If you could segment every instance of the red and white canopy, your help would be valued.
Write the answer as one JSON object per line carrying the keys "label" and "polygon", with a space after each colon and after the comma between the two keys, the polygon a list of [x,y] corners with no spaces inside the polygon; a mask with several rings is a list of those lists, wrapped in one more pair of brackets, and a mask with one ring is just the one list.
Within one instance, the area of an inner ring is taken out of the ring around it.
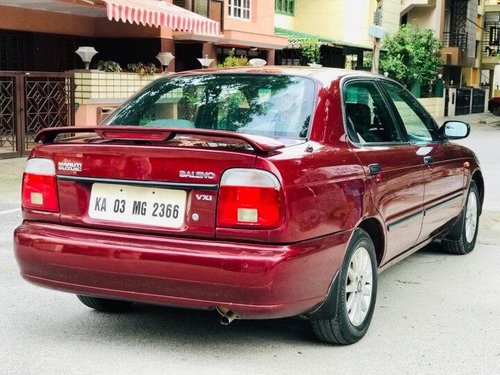
{"label": "red and white canopy", "polygon": [[109,20],[113,20],[139,24],[160,27],[167,27],[174,30],[190,32],[200,35],[219,36],[219,23],[210,19],[164,1],[152,0],[105,0],[107,7],[107,15]]}

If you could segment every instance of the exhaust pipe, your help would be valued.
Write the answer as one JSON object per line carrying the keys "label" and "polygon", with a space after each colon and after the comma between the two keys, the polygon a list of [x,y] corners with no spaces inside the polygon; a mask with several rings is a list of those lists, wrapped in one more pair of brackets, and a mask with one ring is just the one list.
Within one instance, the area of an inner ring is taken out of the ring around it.
{"label": "exhaust pipe", "polygon": [[237,317],[235,313],[233,311],[222,308],[216,307],[217,310],[221,316],[220,321],[221,325],[227,326],[228,325]]}

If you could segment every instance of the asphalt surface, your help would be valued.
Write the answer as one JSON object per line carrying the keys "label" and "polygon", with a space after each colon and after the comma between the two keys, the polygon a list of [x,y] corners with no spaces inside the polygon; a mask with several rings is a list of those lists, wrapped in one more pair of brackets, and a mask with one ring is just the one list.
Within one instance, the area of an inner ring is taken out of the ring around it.
{"label": "asphalt surface", "polygon": [[221,326],[216,312],[202,312],[144,305],[139,305],[132,314],[118,315],[98,313],[85,307],[72,295],[32,286],[20,277],[12,249],[12,231],[21,222],[20,205],[20,182],[25,159],[0,160],[0,310],[0,374],[202,374],[310,374],[402,374],[500,374],[500,255],[497,244],[500,240],[500,176],[497,165],[500,136],[500,118],[485,114],[458,118],[471,122],[473,131],[469,138],[460,142],[474,149],[481,159],[486,185],[485,209],[481,218],[478,243],[474,252],[466,256],[451,256],[440,252],[435,246],[420,251],[381,274],[379,278],[379,293],[373,320],[368,334],[357,344],[346,347],[329,345],[317,342],[311,333],[307,322],[299,319],[288,319],[257,321],[235,321],[228,327]]}

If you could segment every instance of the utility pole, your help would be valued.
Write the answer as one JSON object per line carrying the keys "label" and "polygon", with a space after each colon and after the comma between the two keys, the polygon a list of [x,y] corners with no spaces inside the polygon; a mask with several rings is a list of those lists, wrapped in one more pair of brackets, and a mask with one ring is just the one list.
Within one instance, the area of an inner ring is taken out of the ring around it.
{"label": "utility pole", "polygon": [[377,0],[377,5],[376,9],[374,13],[374,21],[372,25],[369,30],[369,35],[374,38],[374,42],[372,56],[372,67],[371,72],[377,74],[379,71],[379,64],[381,44],[381,40],[385,34],[385,30],[382,26],[382,10],[383,0]]}

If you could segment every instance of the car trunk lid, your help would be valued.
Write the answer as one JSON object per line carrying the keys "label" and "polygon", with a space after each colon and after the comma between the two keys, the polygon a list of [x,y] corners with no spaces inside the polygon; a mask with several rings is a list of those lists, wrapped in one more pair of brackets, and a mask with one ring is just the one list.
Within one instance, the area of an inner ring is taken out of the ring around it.
{"label": "car trunk lid", "polygon": [[[60,223],[129,232],[138,232],[204,238],[214,237],[215,233],[218,186],[223,172],[231,168],[253,168],[257,155],[278,150],[286,145],[270,138],[220,132],[202,131],[169,130],[145,128],[111,127],[87,128],[51,129],[40,133],[37,138],[45,144],[36,149],[31,157],[50,157],[56,165],[57,185],[60,207]],[[86,133],[83,137],[61,139],[60,135]]]}

